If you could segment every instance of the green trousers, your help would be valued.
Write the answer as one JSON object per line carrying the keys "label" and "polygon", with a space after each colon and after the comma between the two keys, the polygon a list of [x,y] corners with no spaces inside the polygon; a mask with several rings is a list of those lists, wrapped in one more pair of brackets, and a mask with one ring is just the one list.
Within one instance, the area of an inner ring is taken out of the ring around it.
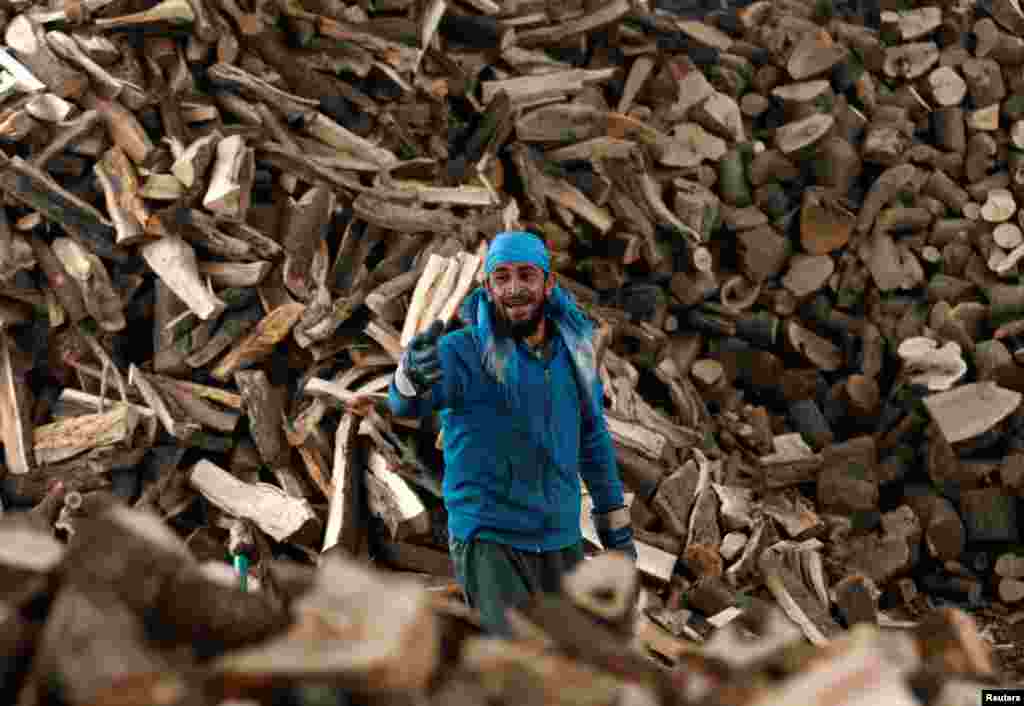
{"label": "green trousers", "polygon": [[505,637],[510,636],[511,632],[504,609],[522,605],[535,593],[560,593],[562,576],[573,569],[584,557],[582,542],[561,550],[537,553],[521,551],[509,546],[483,540],[474,539],[466,542],[451,538],[450,551],[457,579],[462,587],[467,603],[479,612],[484,627],[493,634]]}

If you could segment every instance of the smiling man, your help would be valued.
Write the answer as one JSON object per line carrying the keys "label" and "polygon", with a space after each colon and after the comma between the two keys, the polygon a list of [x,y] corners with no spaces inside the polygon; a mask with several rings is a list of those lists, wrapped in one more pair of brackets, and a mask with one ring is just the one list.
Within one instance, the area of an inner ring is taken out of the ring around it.
{"label": "smiling man", "polygon": [[529,232],[513,231],[500,233],[491,243],[485,263],[486,284],[467,297],[459,314],[466,327],[443,336],[441,321],[413,339],[405,351],[389,391],[389,405],[396,416],[419,417],[440,410],[444,442],[445,474],[442,492],[449,518],[450,549],[458,579],[470,605],[478,609],[485,627],[498,634],[509,634],[505,608],[522,604],[532,593],[559,591],[562,576],[583,558],[580,524],[581,476],[594,500],[594,518],[603,546],[637,556],[612,442],[604,417],[603,390],[596,368],[592,325],[569,294],[557,285],[543,241]]}

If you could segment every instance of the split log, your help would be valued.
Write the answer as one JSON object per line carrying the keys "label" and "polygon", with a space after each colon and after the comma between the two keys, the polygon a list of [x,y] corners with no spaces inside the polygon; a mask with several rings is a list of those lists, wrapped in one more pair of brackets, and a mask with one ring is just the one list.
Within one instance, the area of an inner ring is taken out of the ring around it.
{"label": "split log", "polygon": [[210,461],[204,459],[196,463],[188,472],[189,483],[213,505],[234,516],[249,519],[276,541],[292,540],[301,541],[302,536],[314,530],[318,519],[306,500],[292,497],[273,486],[263,483],[243,483],[226,471]]}

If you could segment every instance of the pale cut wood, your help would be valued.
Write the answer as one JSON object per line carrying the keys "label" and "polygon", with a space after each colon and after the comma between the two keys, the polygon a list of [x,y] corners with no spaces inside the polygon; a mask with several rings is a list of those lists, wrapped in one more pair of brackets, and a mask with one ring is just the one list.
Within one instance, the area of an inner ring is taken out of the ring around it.
{"label": "pale cut wood", "polygon": [[908,42],[916,40],[928,35],[940,27],[942,23],[942,11],[940,7],[923,7],[900,11],[887,11],[881,13],[881,20],[883,28],[892,28],[898,31],[903,41]]}
{"label": "pale cut wood", "polygon": [[87,310],[104,330],[114,332],[123,330],[127,325],[123,309],[124,305],[118,293],[114,288],[106,268],[101,260],[77,241],[67,237],[57,237],[52,244],[53,252],[69,275],[79,287]]}
{"label": "pale cut wood", "polygon": [[[85,53],[76,41],[71,36],[59,31],[48,31],[45,36],[47,42],[56,54],[85,71],[91,81],[104,96],[111,99],[118,97],[125,88],[126,82],[112,75]],[[141,91],[141,87],[135,85],[135,89]]]}
{"label": "pale cut wood", "polygon": [[950,107],[960,105],[967,93],[967,84],[954,67],[942,66],[932,71],[928,77],[928,85],[932,98],[939,106]]}
{"label": "pale cut wood", "polygon": [[155,241],[142,245],[139,250],[147,263],[167,285],[200,319],[207,320],[218,316],[226,309],[225,305],[200,278],[194,249],[178,236],[166,236]]}
{"label": "pale cut wood", "polygon": [[254,679],[274,678],[320,681],[328,680],[363,694],[421,693],[435,674],[441,658],[441,628],[431,595],[419,582],[379,572],[359,562],[333,556],[320,565],[315,584],[294,603],[291,610],[295,617],[292,629],[285,635],[223,655],[212,663],[211,670],[225,683],[249,684]]}
{"label": "pale cut wood", "polygon": [[377,146],[343,127],[325,116],[321,113],[317,112],[308,120],[304,124],[303,128],[306,133],[326,144],[357,157],[373,162],[383,169],[395,164],[399,160],[393,153]]}
{"label": "pale cut wood", "polygon": [[428,304],[428,297],[437,280],[441,277],[448,263],[448,259],[436,253],[431,253],[423,272],[420,276],[413,294],[401,334],[400,343],[402,348],[406,347],[418,329],[421,316]]}
{"label": "pale cut wood", "polygon": [[477,274],[482,268],[483,260],[480,256],[469,253],[459,253],[463,256],[462,265],[454,291],[438,314],[438,318],[447,324],[455,315],[465,297],[474,286]]}
{"label": "pale cut wood", "polygon": [[38,465],[46,465],[56,463],[73,457],[90,449],[129,442],[133,435],[138,422],[138,414],[124,403],[119,403],[109,412],[80,416],[35,427],[33,431],[33,440],[35,460]]}
{"label": "pale cut wood", "polygon": [[265,483],[244,483],[225,470],[204,458],[196,463],[188,472],[188,483],[216,507],[233,516],[250,520],[276,541],[281,542],[293,538],[317,523],[316,514],[306,500],[290,496],[279,488]]}
{"label": "pale cut wood", "polygon": [[655,59],[650,56],[640,56],[633,62],[618,104],[616,110],[621,113],[625,113],[629,111],[637,94],[650,76],[655,66]]}
{"label": "pale cut wood", "polygon": [[28,402],[27,387],[23,377],[16,373],[12,359],[11,342],[6,332],[0,329],[0,424],[2,424],[2,439],[7,471],[13,474],[26,474],[35,468],[35,458],[30,452],[33,446],[33,432]]}
{"label": "pale cut wood", "polygon": [[248,364],[253,364],[266,358],[272,353],[276,345],[288,335],[301,316],[306,307],[304,303],[294,302],[279,306],[265,316],[251,333],[247,334],[217,365],[210,374],[216,379],[225,382],[233,376],[235,371]]}
{"label": "pale cut wood", "polygon": [[151,382],[165,398],[176,404],[191,420],[200,425],[222,432],[230,434],[235,431],[241,418],[241,414],[235,410],[224,410],[205,401],[200,397],[194,394],[188,385],[173,379],[150,376]]}
{"label": "pale cut wood", "polygon": [[[69,66],[54,53],[47,42],[42,26],[24,14],[19,14],[8,23],[5,30],[5,45],[13,50],[31,74],[48,87],[52,92],[61,97],[74,99],[79,97],[86,91],[89,81],[85,75]],[[22,72],[17,79],[24,81],[28,79]]]}
{"label": "pale cut wood", "polygon": [[392,540],[399,541],[412,537],[429,534],[431,525],[430,516],[422,501],[413,490],[409,482],[392,470],[386,457],[377,450],[372,450],[368,457],[366,482],[369,510],[382,519],[387,526]]}
{"label": "pale cut wood", "polygon": [[144,226],[148,218],[148,211],[138,192],[139,185],[136,170],[123,150],[116,146],[108,150],[101,160],[94,165],[93,170],[104,193],[107,210],[116,231],[118,244],[129,245],[138,243],[145,237]]}
{"label": "pale cut wood", "polygon": [[639,593],[636,571],[631,559],[620,553],[606,552],[580,564],[562,578],[562,587],[569,599],[580,608],[597,617],[614,625],[626,626],[631,624]]}
{"label": "pale cut wood", "polygon": [[54,124],[63,122],[69,117],[74,109],[74,105],[52,93],[41,93],[32,97],[25,103],[24,108],[30,116],[41,122]]}
{"label": "pale cut wood", "polygon": [[734,41],[726,34],[717,28],[703,22],[695,21],[676,21],[676,26],[685,34],[700,44],[717,49],[722,52],[729,52]]}
{"label": "pale cut wood", "polygon": [[215,262],[206,261],[198,263],[198,274],[209,279],[215,285],[221,287],[236,287],[240,288],[257,286],[267,277],[273,268],[273,263],[263,260],[245,263]]}
{"label": "pale cut wood", "polygon": [[158,201],[176,202],[186,194],[186,190],[183,184],[171,173],[152,173],[147,176],[145,181],[139,189],[139,195],[146,199]]}
{"label": "pale cut wood", "polygon": [[606,415],[608,428],[616,444],[621,444],[655,460],[661,460],[668,442],[665,436],[640,425],[619,418],[613,415]]}
{"label": "pale cut wood", "polygon": [[250,205],[252,184],[255,174],[254,151],[245,145],[245,138],[240,135],[232,135],[221,140],[217,143],[215,159],[208,189],[203,200],[203,206],[212,212],[244,221]]}
{"label": "pale cut wood", "polygon": [[981,218],[990,223],[1002,223],[1010,220],[1017,211],[1017,205],[1013,193],[1007,189],[996,188],[988,192],[987,199],[980,212]]}
{"label": "pale cut wood", "polygon": [[420,333],[424,331],[438,318],[441,311],[446,305],[449,299],[453,295],[455,286],[459,280],[460,272],[463,267],[463,253],[457,253],[456,255],[447,259],[445,269],[429,293],[430,300],[420,317],[415,333]]}
{"label": "pale cut wood", "polygon": [[912,636],[901,630],[880,631],[863,624],[856,627],[829,646],[830,658],[811,665],[789,679],[779,688],[753,702],[751,706],[766,706],[771,703],[812,703],[822,701],[849,706],[870,703],[883,703],[894,706],[911,706],[918,702],[908,683],[908,675],[921,667],[920,653]]}
{"label": "pale cut wood", "polygon": [[195,19],[195,13],[190,2],[186,0],[163,0],[146,10],[117,17],[107,18],[98,18],[94,21],[97,27],[108,29],[167,23],[180,25],[193,23]]}
{"label": "pale cut wood", "polygon": [[185,187],[190,188],[201,178],[213,160],[216,153],[216,145],[223,139],[219,131],[215,131],[195,140],[177,157],[171,168],[171,172]]}
{"label": "pale cut wood", "polygon": [[[562,42],[578,35],[586,33],[617,21],[632,9],[632,3],[628,0],[610,0],[578,18],[571,19],[561,23],[519,32],[515,43],[522,47],[548,46]],[[485,103],[490,99],[485,98]]]}
{"label": "pale cut wood", "polygon": [[189,419],[183,419],[184,415],[178,410],[177,405],[170,405],[145,374],[140,371],[136,365],[132,364],[129,370],[129,384],[134,386],[165,429],[170,435],[178,439],[187,440],[194,434],[200,430],[200,425]]}
{"label": "pale cut wood", "polygon": [[354,414],[350,412],[343,416],[335,435],[334,457],[331,480],[333,485],[333,492],[330,497],[327,523],[322,551],[326,551],[334,546],[339,545],[352,555],[358,550],[359,534],[362,520],[361,515],[360,490],[362,486],[362,468],[357,465],[356,442],[357,420]]}
{"label": "pale cut wood", "polygon": [[615,77],[619,70],[618,68],[592,70],[582,69],[573,69],[535,76],[525,76],[501,80],[482,81],[483,101],[488,104],[498,92],[505,91],[513,104],[523,105],[535,101],[559,96],[568,93],[578,93],[590,84],[606,81]]}
{"label": "pale cut wood", "polygon": [[13,58],[4,48],[0,48],[0,66],[11,75],[12,81],[9,86],[4,85],[4,94],[12,93],[18,91],[25,93],[32,93],[47,89],[46,85],[32,74],[25,66]]}
{"label": "pale cut wood", "polygon": [[567,103],[543,107],[527,111],[515,121],[516,136],[519,140],[529,142],[555,142],[559,143],[594,140],[599,138],[604,129],[603,123],[607,112],[586,104]]}
{"label": "pale cut wood", "polygon": [[102,117],[112,141],[124,150],[135,164],[142,165],[146,162],[155,147],[136,115],[116,100],[110,100],[97,95],[91,91],[87,91],[82,98],[82,103],[85,108],[99,112]]}
{"label": "pale cut wood", "polygon": [[242,395],[245,410],[249,420],[249,430],[263,461],[274,470],[285,461],[289,450],[285,437],[281,421],[284,415],[284,401],[280,390],[275,390],[271,385],[265,372],[261,370],[242,370],[235,373],[234,379]]}
{"label": "pale cut wood", "polygon": [[1024,234],[1018,225],[1011,223],[1003,223],[996,226],[993,232],[993,238],[998,245],[1005,249],[1010,250],[1020,245],[1024,240]]}
{"label": "pale cut wood", "polygon": [[787,69],[794,80],[802,81],[829,71],[847,56],[847,49],[833,41],[827,32],[821,32],[815,35],[808,36],[795,46],[787,63]]}
{"label": "pale cut wood", "polygon": [[835,123],[835,118],[828,114],[817,113],[806,118],[785,124],[775,132],[775,144],[781,152],[788,155],[816,144],[827,134],[831,131]]}
{"label": "pale cut wood", "polygon": [[[385,197],[404,198],[407,194],[413,196],[422,203],[431,203],[461,206],[473,206],[482,207],[498,205],[491,191],[483,187],[470,186],[450,187],[444,187],[426,186],[418,182],[403,180],[392,180],[387,182],[387,187],[380,187],[375,194]],[[378,167],[374,166],[372,170],[376,171]]]}
{"label": "pale cut wood", "polygon": [[951,444],[972,438],[989,430],[1017,409],[1021,401],[1022,396],[1020,392],[1003,388],[991,381],[984,381],[959,386],[951,390],[926,397],[923,403],[947,442]]}

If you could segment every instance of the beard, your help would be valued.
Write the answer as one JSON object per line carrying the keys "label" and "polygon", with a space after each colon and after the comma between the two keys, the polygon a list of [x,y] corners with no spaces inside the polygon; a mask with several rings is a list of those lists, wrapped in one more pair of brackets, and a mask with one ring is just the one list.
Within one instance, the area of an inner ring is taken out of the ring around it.
{"label": "beard", "polygon": [[523,340],[535,334],[546,313],[546,299],[536,302],[531,302],[532,309],[529,316],[523,319],[510,319],[505,304],[492,303],[492,309],[494,324],[494,332],[496,336],[511,338],[517,340]]}

